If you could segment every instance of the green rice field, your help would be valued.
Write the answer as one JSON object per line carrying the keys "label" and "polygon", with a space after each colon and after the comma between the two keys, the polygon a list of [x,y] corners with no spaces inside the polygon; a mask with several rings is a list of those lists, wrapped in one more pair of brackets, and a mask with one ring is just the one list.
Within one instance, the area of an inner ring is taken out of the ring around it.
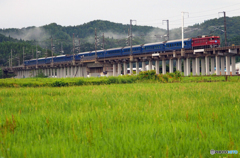
{"label": "green rice field", "polygon": [[203,158],[214,157],[239,157],[239,153],[233,155],[221,154],[210,155],[210,149],[221,150],[240,150],[240,82],[203,82],[199,83],[143,83],[77,86],[63,87],[40,87],[36,88],[30,87],[0,88],[0,158],[15,158],[19,157],[48,158],[62,157],[105,158],[119,158],[123,157],[150,158],[187,158],[199,157]]}

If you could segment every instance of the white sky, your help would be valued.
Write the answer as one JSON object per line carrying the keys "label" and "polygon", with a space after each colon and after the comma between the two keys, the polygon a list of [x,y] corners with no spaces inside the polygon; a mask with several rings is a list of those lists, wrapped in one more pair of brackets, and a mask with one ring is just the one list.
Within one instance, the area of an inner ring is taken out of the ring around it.
{"label": "white sky", "polygon": [[[162,25],[162,20],[170,19],[170,28],[176,28],[181,26],[181,11],[189,12],[189,18],[185,17],[185,26],[192,25],[196,23],[200,23],[207,19],[218,18],[218,12],[226,11],[227,16],[240,16],[240,0],[0,0],[0,28],[19,28],[31,26],[40,26],[52,23],[54,22],[63,26],[78,25],[97,19],[126,24],[128,24],[131,19],[137,20],[137,25],[145,25],[163,28],[166,28],[166,24]],[[219,15],[223,17],[223,14]]]}

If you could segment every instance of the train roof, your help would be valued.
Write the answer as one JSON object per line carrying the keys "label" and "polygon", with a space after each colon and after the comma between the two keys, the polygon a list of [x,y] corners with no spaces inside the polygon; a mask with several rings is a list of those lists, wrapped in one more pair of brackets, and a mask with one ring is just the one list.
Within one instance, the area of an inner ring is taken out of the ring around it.
{"label": "train roof", "polygon": [[[168,41],[165,43],[169,43],[182,41],[182,39],[177,39],[179,40],[174,40]],[[191,40],[191,38],[185,38],[184,41],[189,40]]]}
{"label": "train roof", "polygon": [[162,44],[164,43],[162,42],[154,42],[156,43],[151,43],[143,44],[143,46],[155,45]]}
{"label": "train roof", "polygon": [[91,52],[92,51],[88,51],[86,52],[79,53],[76,55],[83,54],[87,54]]}
{"label": "train roof", "polygon": [[202,36],[194,37],[191,39],[196,39],[209,38],[220,38],[220,36],[208,36],[204,35]]}
{"label": "train roof", "polygon": [[62,57],[67,55],[57,55],[59,56],[55,56],[58,57]]}
{"label": "train roof", "polygon": [[123,47],[117,47],[119,48],[115,48],[107,49],[106,51],[114,50],[119,49],[123,49]]}
{"label": "train roof", "polygon": [[[143,46],[141,45],[133,45],[132,48],[139,47]],[[127,47],[123,47],[122,49],[130,48],[130,46],[125,46]]]}

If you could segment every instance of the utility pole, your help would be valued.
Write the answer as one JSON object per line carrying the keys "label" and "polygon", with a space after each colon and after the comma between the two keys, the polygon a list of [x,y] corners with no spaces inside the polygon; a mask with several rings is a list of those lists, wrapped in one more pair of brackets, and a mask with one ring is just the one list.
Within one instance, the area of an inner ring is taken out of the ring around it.
{"label": "utility pole", "polygon": [[136,21],[135,22],[137,21],[135,20],[130,19],[130,54],[132,57],[132,21]]}
{"label": "utility pole", "polygon": [[51,66],[53,66],[53,57],[54,51],[53,38],[51,36],[51,46],[52,58]]}
{"label": "utility pole", "polygon": [[105,39],[104,38],[104,32],[103,34],[103,38],[102,49],[104,50]]}
{"label": "utility pole", "polygon": [[11,50],[11,70],[12,68],[12,48]]}
{"label": "utility pole", "polygon": [[98,43],[97,36],[97,29],[95,27],[95,58],[97,58],[97,41]]}
{"label": "utility pole", "polygon": [[78,40],[79,45],[78,50],[79,48],[79,52],[80,54],[80,49],[81,51],[80,47],[81,49],[80,44],[81,46],[80,37]]}
{"label": "utility pole", "polygon": [[20,66],[20,54],[18,58],[17,56],[18,62],[18,66]]}
{"label": "utility pole", "polygon": [[129,47],[130,43],[130,30],[128,28],[128,35],[127,44]]}
{"label": "utility pole", "polygon": [[47,48],[46,46],[45,58],[47,58]]}
{"label": "utility pole", "polygon": [[74,58],[75,54],[74,55],[75,52],[75,45],[74,32],[73,34],[73,65],[75,65],[75,56]]}
{"label": "utility pole", "polygon": [[24,54],[25,56],[24,50],[24,46],[23,49],[23,67],[24,65]]}
{"label": "utility pole", "polygon": [[32,59],[34,59],[34,53],[32,48]]}
{"label": "utility pole", "polygon": [[224,26],[225,40],[225,46],[227,46],[227,36],[226,32],[227,34],[226,29],[226,12],[224,10],[223,12],[219,12],[219,13],[223,13],[224,15]]}
{"label": "utility pole", "polygon": [[38,49],[37,51],[37,44],[36,46],[36,68],[38,68],[38,54],[37,56],[38,52],[37,54]]}
{"label": "utility pole", "polygon": [[9,55],[9,69],[11,66],[11,57]]}
{"label": "utility pole", "polygon": [[182,48],[184,48],[184,14],[188,14],[188,18],[189,17],[189,13],[187,12],[182,12]]}
{"label": "utility pole", "polygon": [[61,43],[61,53],[63,54],[62,41]]}
{"label": "utility pole", "polygon": [[164,20],[162,21],[164,24],[164,21],[168,22],[167,23],[167,40],[169,40],[169,20]]}

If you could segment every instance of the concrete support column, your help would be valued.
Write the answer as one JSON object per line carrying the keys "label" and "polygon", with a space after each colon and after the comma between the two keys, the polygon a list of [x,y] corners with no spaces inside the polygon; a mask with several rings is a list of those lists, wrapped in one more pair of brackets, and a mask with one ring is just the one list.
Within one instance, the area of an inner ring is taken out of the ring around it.
{"label": "concrete support column", "polygon": [[162,74],[166,74],[166,62],[163,58],[162,61]]}
{"label": "concrete support column", "polygon": [[224,61],[225,57],[221,57],[221,75],[225,75],[225,59]]}
{"label": "concrete support column", "polygon": [[58,68],[57,74],[57,78],[61,78],[61,68]]}
{"label": "concrete support column", "polygon": [[206,70],[206,75],[209,75],[209,57],[207,56],[205,56]]}
{"label": "concrete support column", "polygon": [[63,68],[62,67],[58,68],[60,69],[60,78],[63,78]]}
{"label": "concrete support column", "polygon": [[186,76],[189,76],[190,74],[190,58],[186,58]]}
{"label": "concrete support column", "polygon": [[69,67],[65,68],[67,69],[67,77],[70,77],[70,68]]}
{"label": "concrete support column", "polygon": [[215,56],[216,70],[216,75],[220,75],[220,61],[218,56]]}
{"label": "concrete support column", "polygon": [[192,75],[195,76],[196,74],[196,64],[195,59],[192,59]]}
{"label": "concrete support column", "polygon": [[127,76],[127,63],[125,62],[124,61],[123,66],[124,72],[123,70],[125,76],[126,74]]}
{"label": "concrete support column", "polygon": [[236,63],[235,65],[236,61],[235,56],[233,56],[231,57],[231,61],[232,65],[231,63],[232,67],[232,75],[236,75]]}
{"label": "concrete support column", "polygon": [[74,69],[73,71],[74,67],[72,65],[71,68],[71,72],[70,77],[73,77],[73,75]]}
{"label": "concrete support column", "polygon": [[59,78],[59,68],[56,68],[56,78]]}
{"label": "concrete support column", "polygon": [[159,60],[156,60],[155,62],[156,74],[159,74]]}
{"label": "concrete support column", "polygon": [[173,73],[173,60],[171,59],[169,59],[169,73]]}
{"label": "concrete support column", "polygon": [[136,73],[138,76],[139,72],[139,63],[140,62],[136,61]]}
{"label": "concrete support column", "polygon": [[58,68],[57,73],[57,78],[61,78],[61,68]]}
{"label": "concrete support column", "polygon": [[214,62],[214,57],[212,57],[211,60],[211,75],[213,75],[215,70],[214,69],[214,65],[215,67]]}
{"label": "concrete support column", "polygon": [[72,71],[71,76],[74,77],[75,73],[75,68],[76,67],[72,66]]}
{"label": "concrete support column", "polygon": [[129,64],[130,70],[130,75],[134,74],[133,73],[133,64],[130,60]]}
{"label": "concrete support column", "polygon": [[186,59],[183,59],[183,64],[184,72],[184,76],[187,76],[187,72],[186,63]]}
{"label": "concrete support column", "polygon": [[79,77],[83,77],[82,74],[82,66],[79,66]]}
{"label": "concrete support column", "polygon": [[83,67],[83,71],[84,77],[87,77],[87,68],[85,67]]}
{"label": "concrete support column", "polygon": [[226,56],[226,75],[230,75],[230,57],[228,56]]}
{"label": "concrete support column", "polygon": [[205,58],[202,58],[201,61],[201,75],[206,75],[206,68],[205,65],[206,67],[205,62]]}
{"label": "concrete support column", "polygon": [[63,78],[66,78],[66,67],[64,65],[63,72]]}
{"label": "concrete support column", "polygon": [[113,76],[117,76],[116,71],[116,65],[117,64],[113,63]]}
{"label": "concrete support column", "polygon": [[152,70],[152,60],[149,60],[149,64],[148,69],[149,71]]}
{"label": "concrete support column", "polygon": [[200,75],[200,63],[199,58],[195,58],[195,61],[196,65],[195,63],[196,71],[196,75]]}
{"label": "concrete support column", "polygon": [[47,69],[48,76],[50,77],[50,69],[51,68]]}
{"label": "concrete support column", "polygon": [[56,68],[53,68],[52,72],[53,70],[52,74],[53,72],[53,76],[55,79],[56,75]]}
{"label": "concrete support column", "polygon": [[61,78],[62,74],[61,70],[61,66],[59,69],[59,78]]}
{"label": "concrete support column", "polygon": [[77,77],[80,77],[80,66],[78,66],[77,69],[78,69],[77,72]]}
{"label": "concrete support column", "polygon": [[145,61],[142,61],[142,71],[146,71],[146,68],[145,70],[146,66]]}
{"label": "concrete support column", "polygon": [[180,57],[179,59],[178,57],[176,66],[177,70],[181,72],[182,70],[182,62]]}
{"label": "concrete support column", "polygon": [[52,79],[53,74],[52,76],[52,68],[50,68],[50,76]]}
{"label": "concrete support column", "polygon": [[118,76],[122,75],[121,74],[121,63],[118,63]]}
{"label": "concrete support column", "polygon": [[62,67],[61,70],[61,78],[62,78],[66,77],[64,75],[64,67]]}

